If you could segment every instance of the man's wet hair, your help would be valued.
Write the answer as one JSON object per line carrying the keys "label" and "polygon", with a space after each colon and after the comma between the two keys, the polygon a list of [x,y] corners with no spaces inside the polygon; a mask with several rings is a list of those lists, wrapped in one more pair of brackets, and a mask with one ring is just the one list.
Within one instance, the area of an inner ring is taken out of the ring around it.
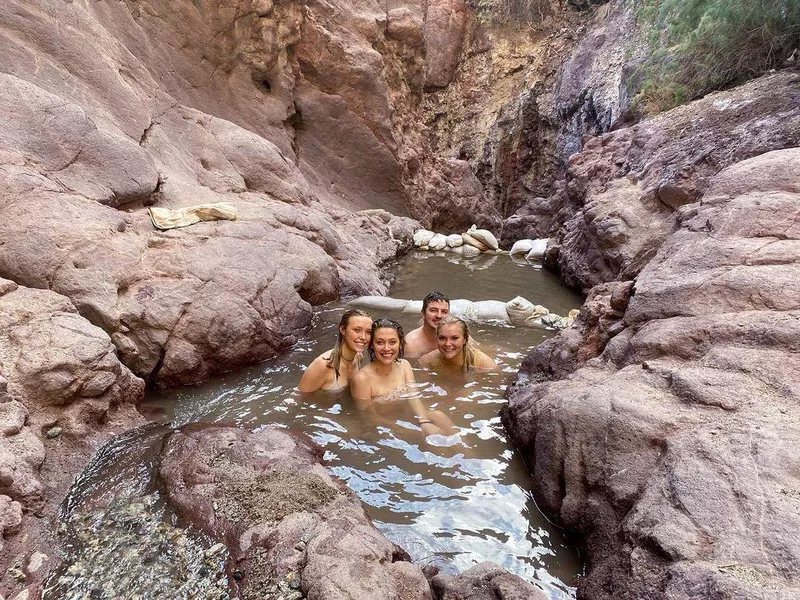
{"label": "man's wet hair", "polygon": [[429,303],[434,302],[443,301],[447,302],[449,308],[450,301],[449,297],[443,293],[438,291],[433,291],[425,296],[423,300],[422,312],[425,312]]}

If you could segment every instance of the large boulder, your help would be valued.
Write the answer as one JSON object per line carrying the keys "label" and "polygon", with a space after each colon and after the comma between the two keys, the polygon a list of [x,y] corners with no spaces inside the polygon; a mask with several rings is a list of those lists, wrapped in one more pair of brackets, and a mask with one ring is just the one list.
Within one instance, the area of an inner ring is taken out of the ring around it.
{"label": "large boulder", "polygon": [[39,586],[46,572],[44,566],[53,559],[48,529],[60,502],[74,475],[86,465],[93,451],[102,440],[143,421],[134,408],[144,395],[144,383],[121,364],[108,334],[82,317],[67,298],[50,291],[26,288],[0,278],[0,438],[0,542],[9,567],[13,565],[22,578],[3,571],[0,590],[4,594],[23,585]]}
{"label": "large boulder", "polygon": [[634,282],[632,297],[623,289],[596,294],[598,319],[582,313],[584,327],[571,330],[530,357],[512,392],[502,421],[532,468],[536,503],[560,523],[587,536],[590,570],[579,586],[579,595],[589,598],[753,598],[796,597],[800,584],[800,496],[798,490],[800,426],[797,341],[800,330],[800,221],[796,210],[800,197],[800,149],[774,151],[734,164],[710,179],[701,200],[677,210],[678,226]]}
{"label": "large boulder", "polygon": [[456,577],[440,576],[433,578],[434,596],[422,568],[411,563],[407,553],[383,537],[372,525],[356,495],[328,473],[321,463],[322,449],[308,438],[272,427],[253,432],[225,426],[189,425],[168,436],[161,461],[160,472],[169,502],[187,523],[227,545],[231,559],[227,570],[234,574],[241,597],[276,597],[289,584],[308,598],[377,598],[395,600],[472,597],[477,589],[492,590],[486,598],[534,598],[542,593],[498,566],[485,563]]}

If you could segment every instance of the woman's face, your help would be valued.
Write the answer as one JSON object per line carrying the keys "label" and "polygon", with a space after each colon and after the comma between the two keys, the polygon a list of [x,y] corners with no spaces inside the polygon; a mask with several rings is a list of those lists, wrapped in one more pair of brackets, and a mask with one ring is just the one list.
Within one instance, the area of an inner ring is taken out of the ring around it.
{"label": "woman's face", "polygon": [[343,344],[347,346],[355,352],[360,353],[366,349],[370,341],[372,321],[371,317],[361,316],[352,316],[348,321],[346,326],[340,328],[343,338]]}
{"label": "woman's face", "polygon": [[399,357],[400,347],[400,340],[397,330],[390,328],[379,328],[375,331],[372,343],[372,347],[375,354],[375,359],[380,362],[386,364],[392,363]]}
{"label": "woman's face", "polygon": [[461,326],[455,323],[441,326],[437,338],[437,344],[439,351],[444,359],[448,360],[452,360],[458,357],[461,353],[464,347],[466,341]]}

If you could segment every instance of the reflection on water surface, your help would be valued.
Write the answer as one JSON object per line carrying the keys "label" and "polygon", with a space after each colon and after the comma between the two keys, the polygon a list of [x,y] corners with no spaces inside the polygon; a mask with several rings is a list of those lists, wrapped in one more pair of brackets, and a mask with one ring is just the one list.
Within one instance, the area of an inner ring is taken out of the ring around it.
{"label": "reflection on water surface", "polygon": [[[545,331],[488,324],[473,324],[470,331],[483,350],[494,357],[502,372],[461,378],[428,372],[414,364],[418,390],[427,405],[447,413],[460,433],[454,437],[435,436],[425,443],[405,402],[382,406],[378,423],[356,411],[348,394],[315,393],[302,398],[295,389],[303,369],[318,354],[333,346],[342,306],[328,306],[318,310],[315,330],[286,356],[217,379],[199,388],[171,390],[154,395],[146,402],[149,408],[163,411],[163,419],[177,425],[201,420],[254,425],[277,423],[309,435],[325,449],[329,467],[359,495],[379,530],[406,549],[416,561],[433,564],[448,572],[463,570],[488,559],[535,583],[553,598],[574,598],[573,584],[581,566],[577,555],[558,530],[545,520],[530,497],[530,476],[506,440],[498,415],[507,379],[516,371],[528,350],[553,334]],[[506,256],[492,256],[466,260],[445,255],[414,253],[400,263],[391,293],[394,298],[420,299],[435,288],[455,298],[509,300],[519,294],[562,315],[579,306],[582,298],[563,288],[554,276],[527,263],[516,263]],[[388,312],[384,315],[400,321],[407,331],[419,325],[418,315]]]}

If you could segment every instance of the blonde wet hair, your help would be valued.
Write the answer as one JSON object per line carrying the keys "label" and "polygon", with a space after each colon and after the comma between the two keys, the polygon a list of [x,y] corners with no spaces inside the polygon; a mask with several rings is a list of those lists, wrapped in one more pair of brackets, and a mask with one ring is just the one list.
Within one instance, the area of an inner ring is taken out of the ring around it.
{"label": "blonde wet hair", "polygon": [[[336,381],[340,375],[339,371],[341,363],[342,357],[343,334],[342,329],[346,329],[351,318],[356,316],[367,317],[373,320],[372,314],[360,309],[350,309],[343,314],[337,329],[337,338],[336,343],[326,363],[326,367],[334,369]],[[356,353],[355,361],[359,355]]]}
{"label": "blonde wet hair", "polygon": [[475,364],[475,350],[472,344],[467,323],[461,318],[454,316],[448,316],[440,321],[437,327],[437,339],[443,326],[456,324],[460,326],[462,334],[464,338],[464,345],[462,349],[463,358],[462,369],[465,372],[472,370]]}

